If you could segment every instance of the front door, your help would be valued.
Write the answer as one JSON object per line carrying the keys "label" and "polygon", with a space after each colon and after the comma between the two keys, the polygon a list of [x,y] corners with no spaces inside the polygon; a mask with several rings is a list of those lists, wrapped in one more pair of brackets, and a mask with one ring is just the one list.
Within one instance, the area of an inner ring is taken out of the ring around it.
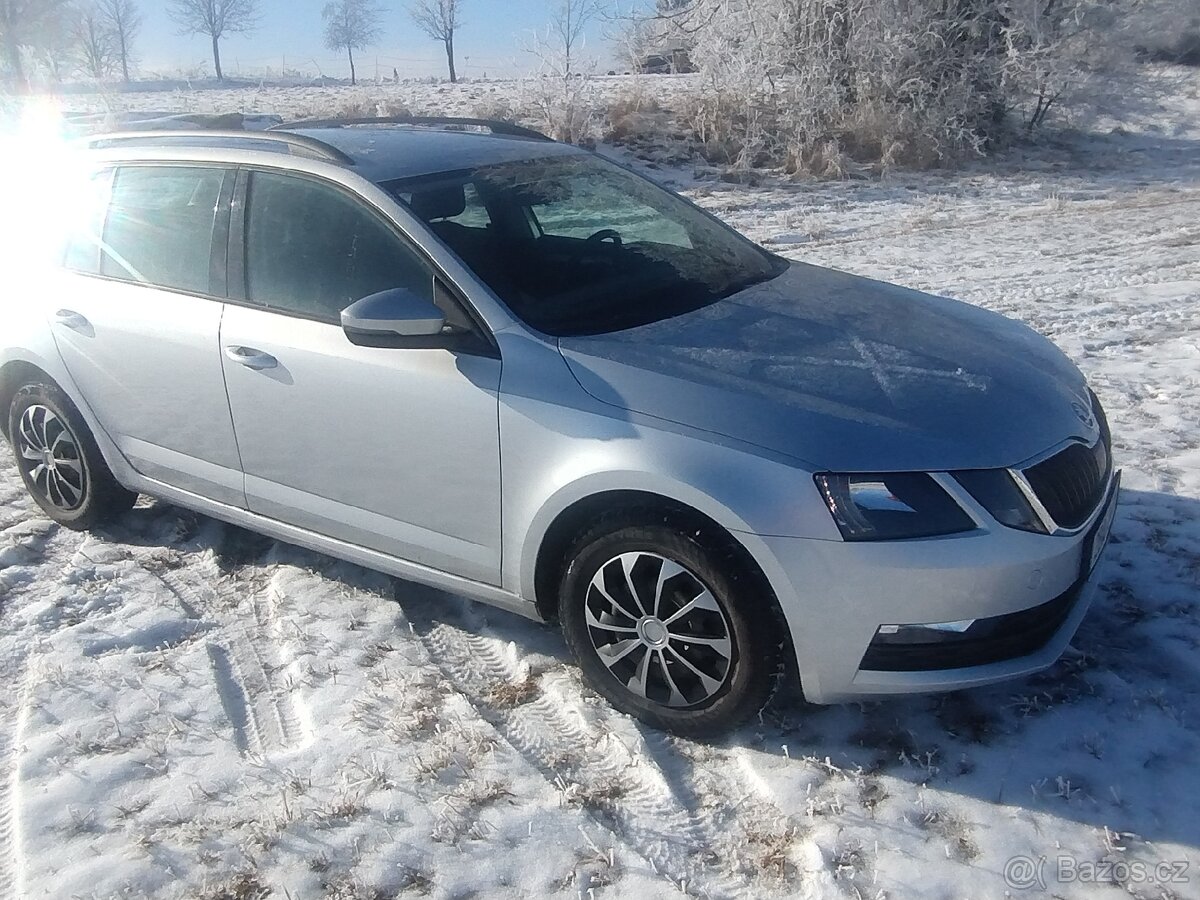
{"label": "front door", "polygon": [[383,289],[406,288],[434,299],[435,273],[390,223],[361,200],[341,187],[303,176],[259,171],[249,173],[244,208],[243,258],[231,270],[230,296],[244,299],[227,307],[220,339],[231,408],[244,471],[249,509],[312,531],[475,580],[498,585],[500,566],[500,475],[498,411],[499,359],[449,350],[365,347],[352,344],[338,323],[340,311],[354,301]]}

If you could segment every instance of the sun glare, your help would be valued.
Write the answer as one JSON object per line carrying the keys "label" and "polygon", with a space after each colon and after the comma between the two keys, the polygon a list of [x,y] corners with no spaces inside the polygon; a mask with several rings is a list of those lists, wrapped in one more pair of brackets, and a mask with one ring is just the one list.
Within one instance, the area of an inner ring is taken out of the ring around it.
{"label": "sun glare", "polygon": [[61,110],[56,103],[37,100],[27,103],[18,114],[0,124],[0,174],[4,181],[3,198],[4,208],[0,218],[0,252],[8,277],[22,278],[53,261],[61,249],[63,240],[85,208],[86,172],[82,155],[68,133]]}

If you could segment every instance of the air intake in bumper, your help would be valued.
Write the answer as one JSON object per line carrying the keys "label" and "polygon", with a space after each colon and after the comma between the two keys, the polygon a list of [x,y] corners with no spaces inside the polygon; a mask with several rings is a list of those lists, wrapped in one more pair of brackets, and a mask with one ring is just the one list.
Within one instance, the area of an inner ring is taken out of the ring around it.
{"label": "air intake in bumper", "polygon": [[877,633],[860,663],[860,669],[870,671],[931,671],[970,667],[1009,660],[1032,654],[1047,644],[1068,618],[1080,596],[1086,579],[1082,578],[1061,595],[1041,605],[1014,613],[974,620],[967,628],[957,631],[899,633],[883,632]]}

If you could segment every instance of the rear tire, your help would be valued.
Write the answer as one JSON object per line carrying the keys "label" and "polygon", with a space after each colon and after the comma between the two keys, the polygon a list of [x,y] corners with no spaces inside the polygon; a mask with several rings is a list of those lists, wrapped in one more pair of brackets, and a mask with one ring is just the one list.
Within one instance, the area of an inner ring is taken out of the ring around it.
{"label": "rear tire", "polygon": [[29,493],[49,518],[70,529],[85,530],[121,514],[133,507],[138,495],[121,486],[109,470],[89,429],[73,403],[57,386],[31,382],[17,390],[9,410],[8,427],[16,463]]}
{"label": "rear tire", "polygon": [[732,729],[762,708],[769,696],[781,650],[771,597],[763,596],[758,580],[742,570],[735,556],[700,542],[690,530],[686,533],[661,525],[638,524],[638,517],[628,514],[597,523],[574,543],[560,591],[559,615],[566,639],[588,683],[617,708],[654,727],[689,736],[713,735]]}

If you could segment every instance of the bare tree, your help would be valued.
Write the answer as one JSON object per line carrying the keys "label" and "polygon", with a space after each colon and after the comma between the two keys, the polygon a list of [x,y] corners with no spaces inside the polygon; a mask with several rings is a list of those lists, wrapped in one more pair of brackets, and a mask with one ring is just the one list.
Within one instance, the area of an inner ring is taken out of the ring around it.
{"label": "bare tree", "polygon": [[617,45],[617,56],[631,69],[638,70],[642,65],[644,60],[658,47],[659,39],[657,24],[652,18],[633,17],[623,23],[616,37]]}
{"label": "bare tree", "polygon": [[78,11],[70,2],[51,5],[40,19],[28,45],[35,59],[57,85],[71,74],[78,61],[78,46],[75,28]]}
{"label": "bare tree", "polygon": [[115,43],[123,79],[127,84],[130,80],[130,64],[132,56],[132,45],[143,24],[143,18],[134,0],[98,0],[98,5],[101,16]]}
{"label": "bare tree", "polygon": [[21,48],[24,34],[29,24],[29,19],[36,14],[38,4],[25,0],[0,0],[0,40],[3,44],[4,60],[17,87],[22,88],[26,82],[21,56]]}
{"label": "bare tree", "polygon": [[558,43],[563,54],[566,77],[571,75],[572,63],[578,48],[584,40],[587,26],[602,13],[599,0],[560,0],[551,20],[551,33]]}
{"label": "bare tree", "polygon": [[172,0],[168,12],[185,34],[202,34],[210,37],[216,76],[218,80],[224,80],[220,59],[219,41],[225,35],[252,31],[259,23],[258,0]]}
{"label": "bare tree", "polygon": [[115,36],[108,24],[98,3],[85,3],[78,8],[72,24],[71,33],[80,70],[87,76],[98,81],[108,78],[115,72],[119,64],[119,52]]}
{"label": "bare tree", "polygon": [[22,89],[27,85],[22,56],[22,47],[37,46],[43,43],[46,35],[56,32],[67,0],[0,0],[0,46],[3,52],[3,58],[18,89]]}
{"label": "bare tree", "polygon": [[585,25],[601,12],[597,0],[561,0],[549,25],[533,33],[522,49],[538,61],[537,73],[534,77],[522,80],[519,106],[557,140],[572,143],[585,143],[594,137],[599,100],[595,80],[587,75],[595,70],[595,59],[580,59]]}
{"label": "bare tree", "polygon": [[446,50],[450,82],[457,82],[454,54],[454,41],[455,33],[462,24],[460,17],[461,0],[417,0],[409,9],[410,15],[417,26],[430,38],[442,42]]}
{"label": "bare tree", "polygon": [[357,84],[353,50],[364,48],[378,41],[381,34],[381,20],[384,10],[372,0],[330,0],[323,8],[322,15],[325,22],[324,41],[329,50],[346,50],[348,54],[352,85]]}

